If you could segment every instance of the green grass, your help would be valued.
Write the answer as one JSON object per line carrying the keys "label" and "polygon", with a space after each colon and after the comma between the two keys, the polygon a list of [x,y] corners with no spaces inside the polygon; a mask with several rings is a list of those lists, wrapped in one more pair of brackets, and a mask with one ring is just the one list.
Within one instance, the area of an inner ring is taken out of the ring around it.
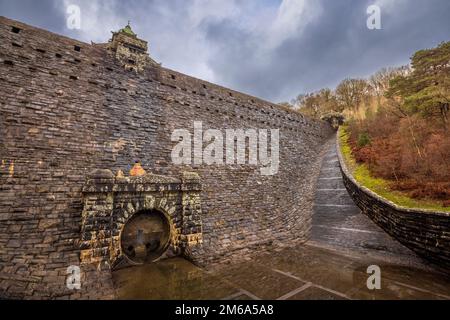
{"label": "green grass", "polygon": [[350,171],[357,182],[384,198],[402,207],[416,209],[425,209],[437,211],[442,211],[446,212],[450,211],[448,207],[443,207],[438,201],[412,199],[405,194],[398,191],[392,190],[389,187],[389,181],[381,178],[373,177],[365,164],[357,164],[353,156],[351,148],[348,142],[349,136],[346,126],[341,126],[338,132],[340,148],[345,162],[349,171]]}

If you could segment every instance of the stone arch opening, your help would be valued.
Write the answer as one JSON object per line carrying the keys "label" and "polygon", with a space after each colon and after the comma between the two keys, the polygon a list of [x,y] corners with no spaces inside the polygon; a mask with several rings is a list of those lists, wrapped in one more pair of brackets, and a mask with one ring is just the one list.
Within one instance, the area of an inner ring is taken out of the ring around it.
{"label": "stone arch opening", "polygon": [[126,222],[121,234],[121,245],[122,251],[127,257],[129,259],[135,263],[140,264],[148,262],[152,262],[159,258],[165,251],[169,245],[170,235],[170,225],[168,220],[164,214],[157,210],[144,210],[137,213]]}
{"label": "stone arch opening", "polygon": [[195,246],[202,244],[201,201],[200,197],[201,189],[201,183],[198,174],[190,172],[183,172],[180,178],[151,174],[126,177],[122,175],[114,176],[111,170],[103,169],[95,169],[89,174],[83,187],[84,205],[82,215],[81,238],[79,245],[81,263],[85,264],[89,263],[98,265],[100,261],[113,270],[175,256],[182,255],[196,260]]}

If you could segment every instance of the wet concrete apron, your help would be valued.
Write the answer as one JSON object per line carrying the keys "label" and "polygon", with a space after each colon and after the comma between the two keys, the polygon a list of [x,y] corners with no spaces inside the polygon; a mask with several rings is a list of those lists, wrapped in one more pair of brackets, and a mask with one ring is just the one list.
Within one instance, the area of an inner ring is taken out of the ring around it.
{"label": "wet concrete apron", "polygon": [[[345,190],[339,168],[335,145],[331,143],[325,156],[317,183],[310,241],[304,245],[263,253],[246,262],[224,266],[208,271],[203,270],[182,259],[178,258],[121,270],[114,273],[114,280],[118,299],[328,299],[450,299],[450,279],[422,260],[409,250],[387,235],[356,207]],[[366,268],[371,265],[378,265],[381,270],[381,290],[368,290],[366,283],[368,276]]]}

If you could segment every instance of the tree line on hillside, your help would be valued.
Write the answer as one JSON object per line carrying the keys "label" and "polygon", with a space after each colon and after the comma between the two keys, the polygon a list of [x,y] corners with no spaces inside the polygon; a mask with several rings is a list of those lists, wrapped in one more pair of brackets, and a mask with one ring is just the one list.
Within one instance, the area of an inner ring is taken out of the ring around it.
{"label": "tree line on hillside", "polygon": [[335,90],[325,88],[315,92],[299,95],[289,103],[280,103],[283,105],[299,111],[303,114],[316,119],[319,119],[328,114],[342,113],[352,117],[362,109],[364,111],[370,110],[374,107],[379,107],[384,99],[384,95],[388,88],[391,80],[398,76],[410,74],[411,70],[409,66],[404,66],[396,68],[384,68],[376,73],[368,79],[363,79],[351,78],[341,81]]}
{"label": "tree line on hillside", "polygon": [[323,89],[313,93],[300,95],[289,104],[285,104],[310,117],[319,119],[331,113],[337,113],[345,116],[348,127],[353,154],[358,162],[366,163],[372,175],[389,180],[392,189],[402,191],[414,198],[440,200],[446,206],[450,206],[450,135],[448,130],[450,105],[450,42],[445,42],[435,48],[417,51],[412,57],[410,65],[397,68],[385,68],[367,79],[346,79],[339,84],[335,90]]}

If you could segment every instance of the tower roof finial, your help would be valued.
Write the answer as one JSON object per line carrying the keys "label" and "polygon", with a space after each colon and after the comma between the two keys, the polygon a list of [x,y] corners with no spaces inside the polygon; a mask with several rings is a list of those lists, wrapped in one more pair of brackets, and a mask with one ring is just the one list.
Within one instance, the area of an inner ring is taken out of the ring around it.
{"label": "tower roof finial", "polygon": [[124,33],[125,33],[132,36],[137,36],[132,30],[130,24],[130,20],[128,20],[128,24],[123,28],[118,31]]}

